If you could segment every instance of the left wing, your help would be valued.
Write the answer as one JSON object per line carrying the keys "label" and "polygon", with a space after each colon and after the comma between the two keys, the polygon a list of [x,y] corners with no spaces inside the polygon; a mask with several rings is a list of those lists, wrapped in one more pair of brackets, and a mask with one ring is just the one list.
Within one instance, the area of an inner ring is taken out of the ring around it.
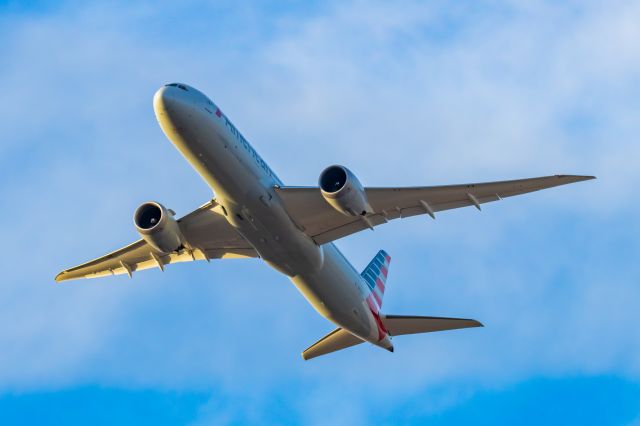
{"label": "left wing", "polygon": [[480,210],[480,204],[498,200],[503,198],[576,182],[593,179],[592,176],[556,175],[544,177],[516,180],[470,184],[423,187],[381,188],[369,187],[364,190],[374,213],[363,216],[347,216],[332,208],[324,199],[318,187],[276,187],[276,191],[282,200],[289,215],[299,228],[319,244],[324,244],[354,233],[385,223],[389,220],[423,214],[428,214],[435,219],[435,212],[473,205]]}
{"label": "left wing", "polygon": [[127,274],[131,276],[133,272],[156,267],[164,270],[165,265],[179,262],[225,258],[252,257],[258,257],[257,253],[246,240],[232,228],[219,210],[218,204],[213,200],[178,220],[180,229],[191,247],[176,252],[168,253],[162,253],[154,249],[142,239],[120,249],[96,259],[66,270],[57,275],[55,279],[57,282],[81,278],[93,278],[112,275]]}

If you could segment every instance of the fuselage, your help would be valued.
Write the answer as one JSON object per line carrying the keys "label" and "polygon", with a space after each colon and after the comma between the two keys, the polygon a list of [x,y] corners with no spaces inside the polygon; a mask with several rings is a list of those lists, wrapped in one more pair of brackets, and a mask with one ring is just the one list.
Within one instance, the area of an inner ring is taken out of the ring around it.
{"label": "fuselage", "polygon": [[227,220],[255,249],[267,264],[288,276],[311,305],[325,318],[365,340],[387,349],[392,348],[390,339],[379,320],[379,306],[371,297],[369,289],[361,276],[346,259],[333,243],[318,245],[291,220],[273,187],[284,185],[276,175],[217,105],[196,89],[182,84],[171,84],[161,88],[154,96],[154,108],[159,124],[170,140],[213,190]]}

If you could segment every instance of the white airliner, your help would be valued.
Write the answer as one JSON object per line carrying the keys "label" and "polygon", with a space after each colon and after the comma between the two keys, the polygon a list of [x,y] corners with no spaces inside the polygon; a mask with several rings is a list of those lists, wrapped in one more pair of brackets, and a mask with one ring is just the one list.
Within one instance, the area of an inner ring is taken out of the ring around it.
{"label": "white airliner", "polygon": [[390,315],[381,311],[390,259],[386,252],[380,250],[362,273],[358,273],[332,242],[348,235],[375,227],[394,219],[426,214],[435,219],[435,212],[467,206],[476,206],[507,197],[594,178],[590,176],[561,175],[498,182],[426,187],[364,187],[352,172],[344,166],[332,165],[320,173],[319,186],[304,187],[284,185],[218,106],[199,91],[185,84],[173,83],[158,89],[153,101],[156,117],[164,133],[216,194],[215,198],[180,219],[175,219],[175,213],[157,202],[145,202],[134,212],[134,224],[142,239],[112,253],[62,272],[56,276],[56,281],[132,273],[154,267],[164,270],[166,265],[187,261],[248,257],[259,258],[288,277],[318,313],[336,325],[336,329],[301,353],[305,360],[365,342],[393,351],[391,336],[483,326],[479,322],[469,319]]}

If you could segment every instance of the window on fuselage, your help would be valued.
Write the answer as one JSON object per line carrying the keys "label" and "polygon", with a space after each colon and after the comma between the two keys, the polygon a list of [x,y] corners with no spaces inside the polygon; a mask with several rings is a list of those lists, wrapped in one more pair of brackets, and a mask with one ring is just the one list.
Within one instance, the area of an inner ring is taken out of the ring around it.
{"label": "window on fuselage", "polygon": [[187,87],[185,85],[177,83],[171,83],[164,86],[169,87],[176,87],[182,90],[187,91],[188,91]]}

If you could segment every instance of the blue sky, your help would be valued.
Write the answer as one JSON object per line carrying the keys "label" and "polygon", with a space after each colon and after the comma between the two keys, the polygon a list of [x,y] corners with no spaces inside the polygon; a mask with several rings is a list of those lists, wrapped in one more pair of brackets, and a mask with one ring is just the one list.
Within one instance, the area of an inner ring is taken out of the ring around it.
{"label": "blue sky", "polygon": [[[5,251],[0,262],[0,424],[327,424],[423,424],[640,424],[640,264],[638,183],[640,91],[640,2],[535,2],[531,1],[431,2],[243,2],[128,2],[11,2],[0,5],[0,76],[3,94],[0,104],[0,203]],[[286,184],[312,185],[323,168],[336,162],[349,166],[366,185],[420,185],[471,182],[562,173],[595,174],[598,180],[486,205],[481,213],[471,208],[397,222],[337,242],[358,269],[382,247],[393,257],[384,306],[388,312],[477,318],[486,328],[398,338],[394,355],[365,345],[304,363],[299,352],[331,330],[286,279],[255,260],[195,263],[123,277],[54,285],[53,278],[60,270],[111,251],[137,238],[130,219],[136,206],[153,198],[183,215],[212,196],[210,190],[165,138],[154,119],[151,101],[155,89],[169,81],[182,81],[199,88],[218,103]]]}

